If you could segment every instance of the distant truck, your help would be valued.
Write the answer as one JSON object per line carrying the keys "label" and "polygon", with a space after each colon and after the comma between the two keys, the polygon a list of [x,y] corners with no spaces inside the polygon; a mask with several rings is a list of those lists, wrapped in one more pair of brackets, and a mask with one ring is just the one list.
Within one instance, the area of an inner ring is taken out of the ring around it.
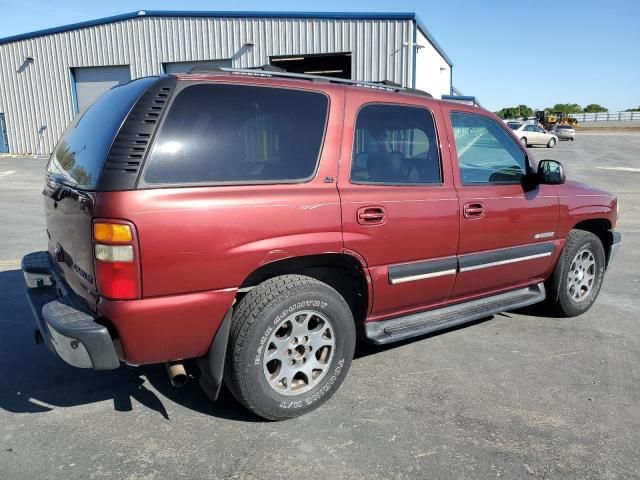
{"label": "distant truck", "polygon": [[574,127],[578,124],[577,119],[574,118],[565,113],[561,112],[556,112],[552,114],[549,114],[545,111],[541,110],[535,112],[537,120],[546,130],[551,130],[557,125],[568,125]]}

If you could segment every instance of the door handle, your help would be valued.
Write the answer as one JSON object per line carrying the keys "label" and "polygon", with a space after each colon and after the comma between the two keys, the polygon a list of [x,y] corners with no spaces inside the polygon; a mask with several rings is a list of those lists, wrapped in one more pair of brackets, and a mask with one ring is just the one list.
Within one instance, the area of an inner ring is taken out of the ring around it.
{"label": "door handle", "polygon": [[379,225],[384,223],[386,215],[383,207],[362,207],[357,210],[357,220],[359,224],[364,225]]}
{"label": "door handle", "polygon": [[483,203],[479,203],[473,202],[475,203],[468,203],[463,206],[463,214],[465,218],[483,218],[485,211]]}

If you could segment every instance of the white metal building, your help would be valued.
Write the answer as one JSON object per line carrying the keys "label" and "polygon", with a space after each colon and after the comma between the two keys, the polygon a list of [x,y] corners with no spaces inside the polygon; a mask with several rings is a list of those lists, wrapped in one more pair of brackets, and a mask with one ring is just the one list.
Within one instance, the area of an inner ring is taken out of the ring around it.
{"label": "white metal building", "polygon": [[47,154],[53,150],[55,143],[75,114],[112,86],[143,76],[187,71],[197,65],[215,64],[243,68],[268,64],[280,66],[291,72],[334,76],[364,81],[390,80],[405,86],[424,90],[436,97],[452,94],[452,63],[414,13],[314,13],[140,11],[131,13],[0,39],[0,152]]}

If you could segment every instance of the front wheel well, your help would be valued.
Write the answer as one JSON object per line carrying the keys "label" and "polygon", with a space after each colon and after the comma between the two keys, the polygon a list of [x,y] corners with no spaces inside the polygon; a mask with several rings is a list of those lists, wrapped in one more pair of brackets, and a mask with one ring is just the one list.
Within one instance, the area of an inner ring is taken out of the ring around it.
{"label": "front wheel well", "polygon": [[588,219],[580,222],[573,227],[574,230],[581,230],[591,232],[599,238],[605,251],[606,260],[607,266],[609,262],[612,241],[611,236],[611,223],[606,219]]}
{"label": "front wheel well", "polygon": [[268,263],[260,267],[249,274],[240,287],[238,297],[242,296],[253,287],[273,277],[289,274],[298,274],[308,276],[327,284],[336,290],[345,299],[351,310],[358,329],[363,325],[367,313],[369,301],[369,294],[367,278],[364,268],[356,258],[350,255],[335,253],[323,254],[289,258]]}

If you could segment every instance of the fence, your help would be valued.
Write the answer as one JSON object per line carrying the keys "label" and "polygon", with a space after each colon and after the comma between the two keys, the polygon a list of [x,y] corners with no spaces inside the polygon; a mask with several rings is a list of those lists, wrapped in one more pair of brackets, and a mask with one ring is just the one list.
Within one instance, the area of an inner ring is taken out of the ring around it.
{"label": "fence", "polygon": [[609,112],[587,113],[582,113],[570,114],[569,116],[577,119],[579,123],[587,122],[616,121],[640,121],[640,111],[636,111],[632,112]]}

